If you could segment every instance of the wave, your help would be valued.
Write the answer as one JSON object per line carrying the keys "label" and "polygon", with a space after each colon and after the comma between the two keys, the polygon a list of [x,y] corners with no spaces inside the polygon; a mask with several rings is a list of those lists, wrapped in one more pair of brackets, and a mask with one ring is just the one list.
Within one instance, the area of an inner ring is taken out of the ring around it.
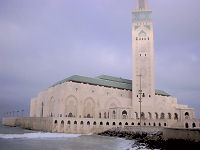
{"label": "wave", "polygon": [[32,133],[16,134],[0,134],[0,139],[11,139],[26,138],[30,139],[39,138],[73,138],[81,136],[81,134],[73,134],[57,133],[50,133],[38,132],[36,133]]}

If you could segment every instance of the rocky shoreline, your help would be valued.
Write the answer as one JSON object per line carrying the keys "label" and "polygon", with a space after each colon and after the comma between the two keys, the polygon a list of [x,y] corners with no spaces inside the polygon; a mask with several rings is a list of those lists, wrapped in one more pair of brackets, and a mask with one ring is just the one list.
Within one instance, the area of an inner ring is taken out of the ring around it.
{"label": "rocky shoreline", "polygon": [[161,130],[153,131],[137,130],[139,129],[135,130],[128,128],[123,128],[117,127],[119,128],[114,128],[98,134],[98,135],[105,136],[117,137],[124,138],[128,140],[135,140],[135,142],[132,146],[132,148],[135,148],[140,149],[140,147],[144,147],[144,146],[150,149],[159,149],[163,150],[174,149],[198,149],[200,146],[200,142],[196,142],[192,141],[172,139],[168,140],[164,140],[163,136],[163,132]]}

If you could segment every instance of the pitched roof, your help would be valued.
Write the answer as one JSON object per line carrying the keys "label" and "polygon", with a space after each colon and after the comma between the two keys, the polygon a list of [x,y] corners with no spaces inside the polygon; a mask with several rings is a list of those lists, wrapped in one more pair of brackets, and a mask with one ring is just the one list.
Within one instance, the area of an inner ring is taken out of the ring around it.
{"label": "pitched roof", "polygon": [[[51,87],[55,87],[56,85],[61,84],[65,82],[72,81],[72,82],[85,83],[93,85],[97,85],[101,86],[110,87],[121,89],[130,90],[132,91],[132,80],[131,80],[120,78],[104,75],[98,76],[94,78],[82,76],[76,75],[74,75],[58,82],[51,86]],[[161,90],[157,90],[156,88],[155,93],[155,94],[165,96],[170,96],[169,94]]]}

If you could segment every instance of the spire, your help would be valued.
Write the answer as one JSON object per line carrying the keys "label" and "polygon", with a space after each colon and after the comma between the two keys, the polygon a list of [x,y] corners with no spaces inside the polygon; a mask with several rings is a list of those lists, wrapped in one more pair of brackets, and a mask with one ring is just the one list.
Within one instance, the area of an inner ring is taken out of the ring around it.
{"label": "spire", "polygon": [[139,10],[143,9],[147,9],[148,7],[148,0],[136,0],[136,5],[137,9],[141,9]]}

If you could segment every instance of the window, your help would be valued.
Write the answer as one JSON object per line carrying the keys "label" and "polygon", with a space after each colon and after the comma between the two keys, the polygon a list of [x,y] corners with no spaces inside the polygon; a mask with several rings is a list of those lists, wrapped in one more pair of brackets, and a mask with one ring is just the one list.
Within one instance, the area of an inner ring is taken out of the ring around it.
{"label": "window", "polygon": [[106,122],[107,127],[109,124],[109,122]]}
{"label": "window", "polygon": [[165,114],[163,113],[161,113],[161,115],[160,119],[165,119]]}
{"label": "window", "polygon": [[136,37],[136,40],[138,40],[138,37]]}
{"label": "window", "polygon": [[64,124],[64,121],[62,119],[61,124]]}
{"label": "window", "polygon": [[88,120],[87,125],[90,125],[90,122]]}
{"label": "window", "polygon": [[96,122],[94,120],[93,125],[96,125]]}
{"label": "window", "polygon": [[178,120],[178,114],[176,113],[174,113],[174,120]]}
{"label": "window", "polygon": [[132,122],[131,125],[134,126],[134,122]]}
{"label": "window", "polygon": [[171,113],[168,113],[168,119],[171,119]]}
{"label": "window", "polygon": [[77,125],[77,121],[74,121],[74,124]]}
{"label": "window", "polygon": [[189,128],[189,124],[187,123],[185,123],[185,128]]}
{"label": "window", "polygon": [[80,123],[82,126],[84,124],[82,120]]}
{"label": "window", "polygon": [[192,127],[195,128],[196,126],[195,122],[194,124],[193,122]]}
{"label": "window", "polygon": [[99,113],[99,118],[101,118],[101,113]]}
{"label": "window", "polygon": [[128,122],[126,122],[125,125],[128,125]]}
{"label": "window", "polygon": [[100,125],[103,125],[103,122],[100,122]]}
{"label": "window", "polygon": [[159,123],[159,126],[161,126],[161,123]]}
{"label": "window", "polygon": [[120,121],[119,123],[120,127],[122,124]]}
{"label": "window", "polygon": [[57,124],[57,120],[55,120],[54,123]]}
{"label": "window", "polygon": [[164,126],[167,126],[166,122],[165,124],[164,122]]}
{"label": "window", "polygon": [[72,122],[68,121],[67,124],[70,124]]}
{"label": "window", "polygon": [[113,122],[112,125],[115,126],[116,124],[117,123]]}

